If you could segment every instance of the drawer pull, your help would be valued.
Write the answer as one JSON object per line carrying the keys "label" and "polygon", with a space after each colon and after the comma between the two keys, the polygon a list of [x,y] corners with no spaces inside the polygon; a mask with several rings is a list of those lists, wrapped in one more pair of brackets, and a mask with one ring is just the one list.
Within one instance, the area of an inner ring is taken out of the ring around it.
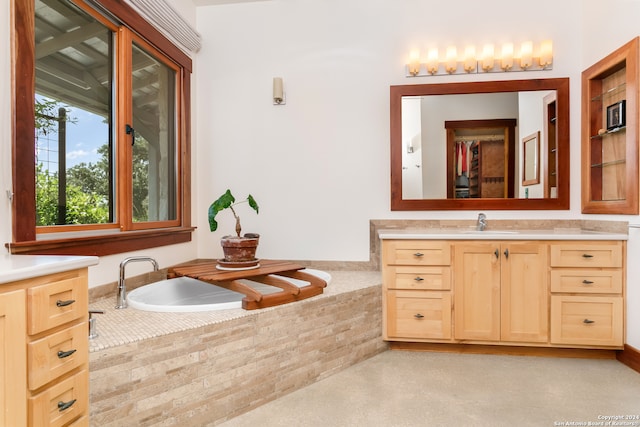
{"label": "drawer pull", "polygon": [[596,322],[593,320],[588,319],[584,319],[583,322],[585,324],[591,324]]}
{"label": "drawer pull", "polygon": [[594,283],[595,282],[585,279],[581,282],[584,284],[589,285]]}
{"label": "drawer pull", "polygon": [[424,318],[424,315],[423,315],[419,313],[417,314],[416,314],[413,316],[417,319],[421,319]]}
{"label": "drawer pull", "polygon": [[419,276],[415,278],[414,281],[420,282],[426,280]]}
{"label": "drawer pull", "polygon": [[415,255],[413,256],[418,257],[423,257],[424,255],[423,253],[417,252],[413,254]]}
{"label": "drawer pull", "polygon": [[65,351],[58,351],[57,356],[61,359],[68,357],[75,353],[78,350],[74,349],[73,350]]}
{"label": "drawer pull", "polygon": [[593,255],[589,254],[583,254],[582,257],[585,258],[593,258]]}
{"label": "drawer pull", "polygon": [[56,302],[56,306],[59,307],[69,306],[75,302],[75,300],[67,300],[63,301],[61,300],[57,300]]}
{"label": "drawer pull", "polygon": [[64,411],[74,405],[77,400],[78,399],[74,399],[68,402],[59,401],[57,404],[58,408],[60,412]]}

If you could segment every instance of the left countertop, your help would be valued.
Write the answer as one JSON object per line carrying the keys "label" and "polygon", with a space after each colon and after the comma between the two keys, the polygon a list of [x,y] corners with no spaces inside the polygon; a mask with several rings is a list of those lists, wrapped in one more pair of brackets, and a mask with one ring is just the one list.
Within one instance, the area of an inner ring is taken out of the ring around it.
{"label": "left countertop", "polygon": [[6,254],[0,257],[0,284],[12,282],[31,278],[90,266],[98,264],[99,258],[95,256],[79,256],[45,255],[14,255]]}

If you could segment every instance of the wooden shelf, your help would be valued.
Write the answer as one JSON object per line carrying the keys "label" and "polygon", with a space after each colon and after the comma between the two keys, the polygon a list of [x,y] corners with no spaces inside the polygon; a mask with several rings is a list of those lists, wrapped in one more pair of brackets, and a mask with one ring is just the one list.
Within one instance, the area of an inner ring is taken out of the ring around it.
{"label": "wooden shelf", "polygon": [[[185,276],[189,277],[245,294],[241,306],[246,310],[250,310],[274,306],[305,299],[322,293],[327,284],[325,281],[314,275],[304,272],[304,267],[291,262],[274,260],[260,260],[259,266],[254,269],[219,270],[216,261],[208,262],[199,262],[177,266],[171,269],[169,273],[172,277],[179,276]],[[245,279],[282,289],[278,292],[264,294],[239,280]],[[299,287],[277,276],[285,277],[310,282],[305,286]]]}
{"label": "wooden shelf", "polygon": [[[638,169],[638,128],[637,124],[638,106],[638,95],[635,89],[638,85],[639,59],[639,39],[635,38],[586,70],[582,74],[582,212],[590,214],[639,214],[638,189],[639,180]],[[625,100],[625,118],[624,125],[610,130],[607,119],[608,107]]]}

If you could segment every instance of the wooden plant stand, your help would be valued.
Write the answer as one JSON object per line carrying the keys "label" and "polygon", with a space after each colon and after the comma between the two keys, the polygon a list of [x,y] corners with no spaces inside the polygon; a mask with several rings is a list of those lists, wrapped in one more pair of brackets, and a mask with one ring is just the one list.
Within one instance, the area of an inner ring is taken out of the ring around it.
{"label": "wooden plant stand", "polygon": [[[189,277],[241,293],[245,295],[242,301],[242,309],[250,310],[274,306],[305,299],[322,293],[327,284],[324,280],[312,274],[301,271],[305,268],[300,265],[286,261],[268,260],[261,260],[259,268],[247,270],[217,270],[215,261],[194,263],[173,267],[169,272],[169,277],[182,276]],[[252,281],[280,288],[281,291],[265,295],[238,280],[247,279]],[[277,275],[310,282],[307,286],[299,287],[283,279],[272,275]]]}

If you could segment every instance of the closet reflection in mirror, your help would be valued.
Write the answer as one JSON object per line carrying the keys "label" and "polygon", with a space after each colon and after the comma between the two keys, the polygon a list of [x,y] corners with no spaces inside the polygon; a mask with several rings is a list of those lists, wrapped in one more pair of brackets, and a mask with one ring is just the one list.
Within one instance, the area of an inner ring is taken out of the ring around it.
{"label": "closet reflection in mirror", "polygon": [[[522,181],[525,156],[521,146],[515,142],[545,128],[545,99],[556,91],[540,90],[531,91],[442,95],[402,96],[402,138],[406,146],[402,160],[402,199],[502,198],[525,198],[524,185],[528,187],[528,198],[542,198],[544,193],[544,178],[536,183]],[[540,152],[549,152],[544,145]]]}

